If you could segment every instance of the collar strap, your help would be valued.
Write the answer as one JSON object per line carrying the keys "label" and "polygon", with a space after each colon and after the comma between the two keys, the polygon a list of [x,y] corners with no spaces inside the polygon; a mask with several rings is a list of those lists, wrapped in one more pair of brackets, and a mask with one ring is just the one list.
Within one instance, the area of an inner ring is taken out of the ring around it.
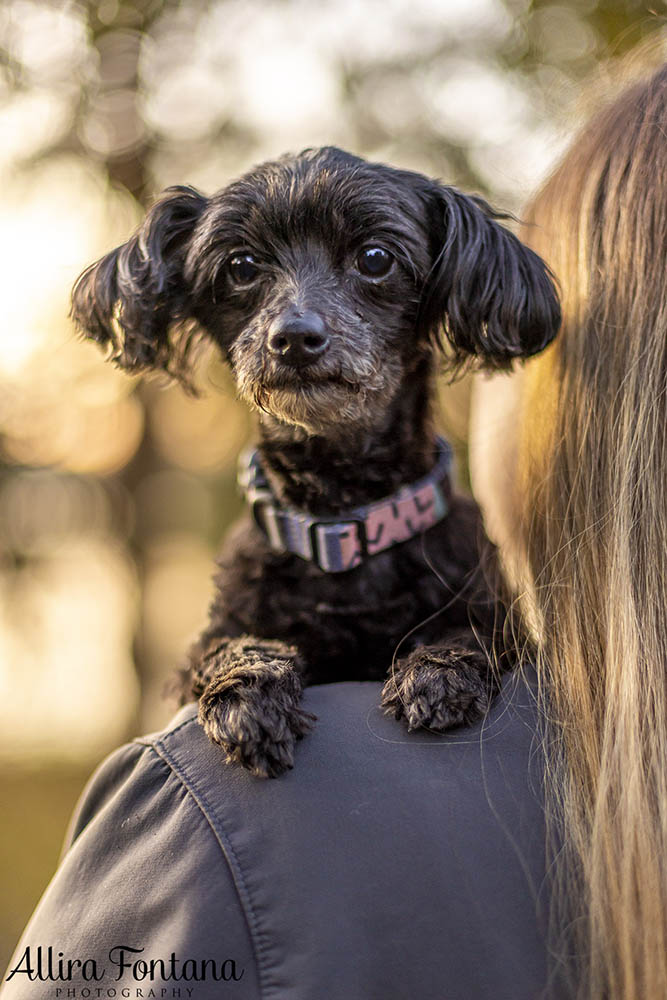
{"label": "collar strap", "polygon": [[401,488],[391,496],[333,518],[316,517],[296,509],[282,506],[276,501],[265,475],[257,451],[244,452],[240,457],[238,480],[256,522],[267,536],[272,549],[276,552],[290,552],[315,563],[323,571],[333,573],[348,571],[360,565],[364,559],[421,534],[442,520],[448,512],[451,489],[449,478],[453,454],[447,442],[439,436],[436,440],[438,452],[436,463],[429,473],[414,483]]}

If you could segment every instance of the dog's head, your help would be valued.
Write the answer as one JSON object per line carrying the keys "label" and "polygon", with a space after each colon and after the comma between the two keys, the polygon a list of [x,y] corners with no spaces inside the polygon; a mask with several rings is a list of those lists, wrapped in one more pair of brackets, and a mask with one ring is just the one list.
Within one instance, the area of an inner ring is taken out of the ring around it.
{"label": "dog's head", "polygon": [[169,189],[150,211],[138,232],[127,242],[85,271],[73,292],[73,317],[86,334],[111,348],[115,362],[128,369],[162,369],[177,374],[194,323],[218,344],[231,367],[242,397],[281,421],[320,435],[333,427],[375,424],[412,373],[442,345],[454,366],[476,356],[485,367],[498,368],[542,350],[556,334],[560,319],[558,299],[545,263],[500,224],[489,205],[415,173],[368,162],[334,148],[324,148],[259,166],[209,199],[184,187]]}

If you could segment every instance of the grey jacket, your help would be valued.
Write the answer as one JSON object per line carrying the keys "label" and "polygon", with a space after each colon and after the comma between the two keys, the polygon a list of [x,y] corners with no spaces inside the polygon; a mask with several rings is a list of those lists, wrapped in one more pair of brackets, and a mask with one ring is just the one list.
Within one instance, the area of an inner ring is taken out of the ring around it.
{"label": "grey jacket", "polygon": [[260,780],[235,767],[226,766],[197,723],[195,706],[185,707],[164,732],[138,740],[114,753],[92,777],[73,821],[68,848],[5,974],[1,1000],[131,997],[261,1000],[526,1000],[540,996],[546,983],[544,822],[541,797],[542,765],[532,683],[509,677],[485,724],[449,735],[411,734],[379,711],[380,685],[345,682],[306,690],[305,707],[319,717],[314,732],[299,744],[295,769],[276,781]]}

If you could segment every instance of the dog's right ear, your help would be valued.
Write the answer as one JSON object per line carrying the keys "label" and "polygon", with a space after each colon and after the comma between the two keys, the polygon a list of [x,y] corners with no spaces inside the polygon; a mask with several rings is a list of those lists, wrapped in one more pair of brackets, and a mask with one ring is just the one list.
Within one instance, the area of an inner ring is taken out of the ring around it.
{"label": "dog's right ear", "polygon": [[183,271],[184,257],[195,227],[208,201],[191,187],[170,187],[147,214],[141,226],[130,240],[89,267],[78,279],[73,289],[71,316],[84,334],[102,345],[112,347],[112,360],[127,370],[158,368],[168,371],[176,349],[169,336],[171,326],[190,317],[189,294]]}

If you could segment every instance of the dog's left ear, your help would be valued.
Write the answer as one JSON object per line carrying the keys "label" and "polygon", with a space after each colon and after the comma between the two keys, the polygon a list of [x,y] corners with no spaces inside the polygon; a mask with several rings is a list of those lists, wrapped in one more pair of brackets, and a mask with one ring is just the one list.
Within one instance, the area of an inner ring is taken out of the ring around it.
{"label": "dog's left ear", "polygon": [[514,358],[527,357],[541,351],[555,337],[560,325],[560,304],[553,277],[544,261],[496,221],[500,216],[481,198],[466,196],[454,189],[432,184],[430,201],[434,263],[423,292],[420,310],[421,325],[439,341],[442,332],[453,349],[455,363],[462,363],[471,355],[478,356],[485,368],[506,368]]}

